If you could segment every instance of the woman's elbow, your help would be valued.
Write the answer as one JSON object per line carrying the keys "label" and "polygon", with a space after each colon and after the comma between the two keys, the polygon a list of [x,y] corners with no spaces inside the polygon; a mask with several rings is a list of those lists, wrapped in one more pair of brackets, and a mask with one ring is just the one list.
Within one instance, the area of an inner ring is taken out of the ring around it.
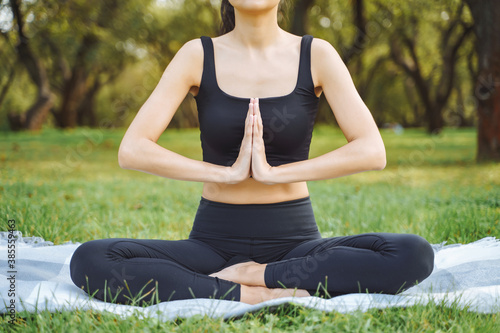
{"label": "woman's elbow", "polygon": [[377,141],[371,140],[364,145],[365,149],[364,154],[365,164],[366,170],[383,170],[386,165],[386,153],[384,144],[378,140]]}
{"label": "woman's elbow", "polygon": [[373,170],[383,170],[386,166],[387,161],[386,158],[386,152],[384,147],[380,148],[382,149],[377,149],[373,154],[372,162],[372,166]]}
{"label": "woman's elbow", "polygon": [[132,167],[134,153],[133,153],[131,145],[126,143],[122,141],[119,148],[118,153],[118,163],[121,168],[126,169],[131,169]]}

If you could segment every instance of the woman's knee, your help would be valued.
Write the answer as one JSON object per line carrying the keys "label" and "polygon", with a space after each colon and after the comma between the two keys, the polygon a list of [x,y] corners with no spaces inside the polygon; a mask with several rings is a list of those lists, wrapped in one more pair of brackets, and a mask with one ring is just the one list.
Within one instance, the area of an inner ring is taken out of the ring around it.
{"label": "woman's knee", "polygon": [[106,261],[106,252],[109,243],[107,239],[103,239],[99,240],[94,240],[83,243],[76,249],[72,256],[70,263],[70,275],[73,282],[78,286],[84,286],[86,283],[86,279],[96,271],[100,267],[104,268],[107,266]]}
{"label": "woman's knee", "polygon": [[412,234],[409,234],[404,236],[403,242],[401,244],[401,261],[405,267],[404,271],[408,272],[407,278],[408,282],[413,283],[420,282],[427,278],[432,273],[434,266],[434,252],[431,246],[427,240],[420,236]]}

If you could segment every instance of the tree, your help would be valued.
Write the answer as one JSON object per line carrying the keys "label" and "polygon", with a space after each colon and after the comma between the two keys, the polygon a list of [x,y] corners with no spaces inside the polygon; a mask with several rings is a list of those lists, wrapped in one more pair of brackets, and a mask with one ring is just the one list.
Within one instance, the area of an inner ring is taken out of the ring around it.
{"label": "tree", "polygon": [[[103,86],[117,78],[127,64],[137,59],[137,52],[141,48],[136,42],[138,34],[143,33],[143,16],[150,1],[117,0],[101,1],[68,0],[64,1],[47,0],[43,1],[30,1],[10,0],[9,4],[16,24],[16,29],[1,32],[7,41],[17,39],[15,47],[18,63],[23,65],[38,90],[38,95],[33,105],[25,112],[19,113],[9,112],[8,117],[11,129],[39,129],[50,114],[54,116],[56,126],[64,128],[84,125],[97,126],[97,121],[94,109],[94,102],[97,94]],[[122,40],[126,40],[127,47],[116,47],[125,44]],[[29,22],[24,17],[32,16]]]}
{"label": "tree", "polygon": [[[59,127],[76,127],[78,123],[78,112],[82,103],[92,97],[86,95],[90,92],[94,94],[100,85],[98,79],[92,76],[96,75],[95,67],[88,61],[89,55],[99,46],[101,39],[98,34],[99,29],[88,29],[84,33],[80,40],[76,50],[76,55],[71,66],[68,66],[68,61],[65,59],[63,51],[51,40],[51,36],[47,33],[42,34],[44,40],[50,45],[53,52],[59,56],[57,58],[60,62],[59,67],[62,72],[63,84],[61,88],[62,101],[58,110],[52,109],[53,114]],[[118,6],[117,0],[101,2],[107,6],[101,6],[95,22],[88,22],[95,25],[99,28],[106,29],[113,20],[111,19],[116,13]],[[89,104],[85,109],[89,111],[90,124],[95,126],[95,120],[92,112],[92,108]],[[93,80],[94,84],[89,83]]]}
{"label": "tree", "polygon": [[493,160],[500,161],[500,36],[500,26],[498,23],[500,20],[500,1],[496,0],[465,0],[471,11],[474,21],[474,30],[476,37],[476,49],[478,61],[478,73],[476,81],[475,93],[478,100],[477,115],[478,113],[478,127],[477,160]]}
{"label": "tree", "polygon": [[[427,73],[422,69],[423,65],[429,58],[429,54],[419,55],[418,47],[422,20],[419,16],[421,12],[416,8],[412,8],[399,20],[390,40],[390,54],[392,59],[408,76],[412,80],[418,95],[424,106],[427,120],[427,128],[429,133],[437,133],[441,131],[444,125],[443,112],[447,104],[454,86],[455,70],[460,48],[472,30],[472,25],[464,21],[462,17],[464,8],[464,4],[459,4],[458,8],[450,14],[444,14],[447,22],[439,28],[439,49],[440,64]],[[379,3],[380,7],[390,11],[386,6]]]}
{"label": "tree", "polygon": [[[7,72],[5,83],[1,84],[0,87],[0,105],[1,105],[13,83],[15,71],[15,64],[11,63],[9,57],[4,55],[4,53],[2,53],[0,58],[0,66],[2,72]],[[3,78],[0,78],[1,82],[3,81]],[[7,44],[9,42],[8,38],[7,40]],[[2,35],[5,36],[7,35]]]}
{"label": "tree", "polygon": [[[37,87],[37,96],[33,105],[23,114],[8,113],[8,118],[11,128],[15,130],[24,129],[35,130],[39,130],[47,117],[54,102],[54,96],[51,91],[49,80],[45,66],[41,63],[40,58],[35,55],[25,31],[25,19],[20,7],[22,1],[18,0],[10,0],[10,4],[17,27],[18,41],[15,47],[19,62],[25,66],[31,79]],[[8,35],[2,32],[5,38],[9,39]]]}

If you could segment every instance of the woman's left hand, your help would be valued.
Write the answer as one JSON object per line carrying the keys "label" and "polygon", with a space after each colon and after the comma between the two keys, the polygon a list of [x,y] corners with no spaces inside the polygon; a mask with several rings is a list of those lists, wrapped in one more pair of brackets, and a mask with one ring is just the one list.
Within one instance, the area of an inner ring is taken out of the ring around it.
{"label": "woman's left hand", "polygon": [[252,149],[251,168],[252,176],[255,180],[265,184],[271,185],[276,183],[274,179],[273,174],[274,168],[268,164],[267,159],[265,153],[265,147],[263,137],[263,125],[259,106],[258,99],[254,99],[254,117],[252,143]]}

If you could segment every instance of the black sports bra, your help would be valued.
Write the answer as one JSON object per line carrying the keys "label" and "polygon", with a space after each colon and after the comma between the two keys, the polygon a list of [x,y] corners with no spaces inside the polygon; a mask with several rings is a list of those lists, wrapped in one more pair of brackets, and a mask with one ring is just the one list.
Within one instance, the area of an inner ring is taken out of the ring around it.
{"label": "black sports bra", "polygon": [[[292,162],[308,159],[310,143],[314,124],[317,112],[319,99],[315,94],[310,68],[310,55],[312,35],[304,35],[301,40],[299,68],[296,86],[292,92],[284,96],[259,98],[259,104],[264,128],[263,135],[267,160],[271,167]],[[217,83],[215,69],[213,43],[211,37],[201,36],[204,53],[204,60],[202,77],[198,93],[195,98],[197,104],[200,129],[200,137],[203,154],[203,161],[226,166],[231,166],[237,158],[244,132],[244,124],[250,99],[230,95],[221,90]]]}

